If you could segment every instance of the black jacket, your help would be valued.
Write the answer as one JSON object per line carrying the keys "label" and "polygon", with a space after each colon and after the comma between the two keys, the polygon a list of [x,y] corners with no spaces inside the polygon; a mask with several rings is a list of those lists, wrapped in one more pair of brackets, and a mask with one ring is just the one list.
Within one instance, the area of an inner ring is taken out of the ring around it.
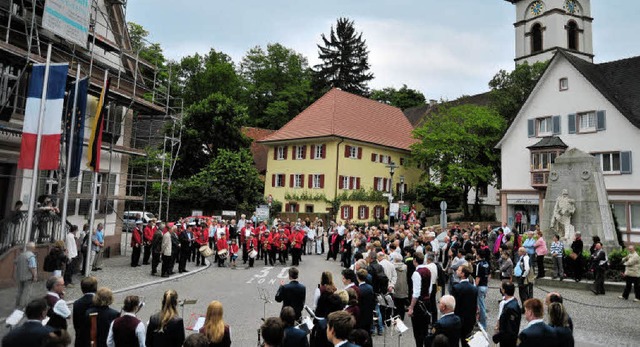
{"label": "black jacket", "polygon": [[278,302],[283,302],[283,307],[290,306],[294,309],[296,315],[296,319],[300,319],[306,298],[306,290],[305,286],[301,284],[296,280],[292,280],[289,284],[281,285],[276,294],[275,299]]}
{"label": "black jacket", "polygon": [[92,307],[87,310],[85,317],[86,317],[88,326],[90,327],[90,315],[93,313],[97,313],[97,340],[98,342],[96,347],[105,347],[108,345],[106,343],[110,326],[113,320],[120,316],[119,312],[107,306],[103,306],[101,307]]}
{"label": "black jacket", "polygon": [[452,292],[456,302],[455,309],[455,315],[461,318],[463,327],[469,327],[475,325],[476,321],[477,303],[478,289],[468,281],[462,281],[454,286]]}
{"label": "black jacket", "polygon": [[521,331],[518,337],[520,341],[520,347],[538,346],[553,347],[560,347],[559,341],[555,329],[543,322],[539,322],[528,327]]}
{"label": "black jacket", "polygon": [[[443,316],[437,321],[433,325],[433,334],[429,336],[432,339],[436,336],[440,334],[445,335],[448,339],[450,347],[455,347],[459,346],[461,327],[461,319],[454,314],[448,314],[450,315]],[[427,346],[431,346],[432,340],[430,340],[427,342]]]}
{"label": "black jacket", "polygon": [[360,319],[357,328],[361,328],[368,331],[373,323],[373,311],[376,305],[376,300],[374,292],[372,286],[366,283],[362,283],[359,285],[360,293],[358,304],[360,309]]}
{"label": "black jacket", "polygon": [[293,327],[287,327],[284,331],[284,337],[282,342],[281,347],[309,347],[309,340],[307,339],[306,332],[300,329]]}
{"label": "black jacket", "polygon": [[2,347],[39,347],[43,345],[43,342],[50,332],[55,330],[49,326],[43,326],[41,322],[33,320],[35,321],[27,321],[9,332],[2,338]]}
{"label": "black jacket", "polygon": [[514,298],[503,306],[502,312],[499,318],[499,330],[492,338],[494,343],[499,343],[503,347],[516,346],[521,320],[521,309],[517,300]]}
{"label": "black jacket", "polygon": [[160,313],[157,313],[150,317],[149,323],[146,332],[146,338],[145,343],[147,347],[181,347],[185,339],[185,331],[183,319],[179,317],[175,317],[169,321],[162,331],[158,331],[160,324]]}
{"label": "black jacket", "polygon": [[92,302],[94,295],[91,293],[87,293],[73,303],[72,318],[76,336],[74,343],[75,347],[80,347],[89,346],[90,342],[90,326],[89,321],[86,317],[87,310],[92,307]]}

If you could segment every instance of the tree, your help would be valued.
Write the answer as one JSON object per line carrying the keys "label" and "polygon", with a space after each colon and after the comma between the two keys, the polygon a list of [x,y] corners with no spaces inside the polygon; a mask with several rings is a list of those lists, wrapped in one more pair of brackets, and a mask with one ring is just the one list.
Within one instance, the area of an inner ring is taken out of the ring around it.
{"label": "tree", "polygon": [[242,101],[247,105],[251,119],[251,125],[272,129],[278,129],[306,108],[312,102],[311,77],[311,72],[306,58],[293,50],[276,43],[268,45],[266,52],[259,46],[253,48],[247,52],[240,65],[240,74],[242,78],[244,91]]}
{"label": "tree", "polygon": [[332,25],[329,38],[322,34],[323,46],[318,45],[319,53],[319,58],[323,62],[315,66],[320,81],[324,82],[325,87],[323,93],[330,87],[336,87],[348,92],[360,95],[366,96],[368,92],[367,82],[374,78],[373,73],[369,72],[368,53],[366,43],[362,38],[362,33],[356,33],[354,22],[346,18],[338,18],[335,30]]}
{"label": "tree", "polygon": [[490,106],[497,110],[510,124],[517,114],[531,92],[547,66],[548,62],[537,62],[532,65],[526,63],[518,65],[511,73],[501,69],[492,79],[488,84],[491,89],[490,96]]}
{"label": "tree", "polygon": [[406,84],[404,84],[399,90],[392,87],[388,87],[381,90],[372,90],[370,98],[374,100],[382,102],[389,105],[397,107],[403,110],[413,107],[425,104],[425,96],[419,91],[408,88]]}
{"label": "tree", "polygon": [[251,142],[241,132],[241,126],[247,122],[248,116],[245,108],[229,97],[221,93],[216,92],[189,107],[183,120],[182,148],[174,173],[177,178],[190,176],[199,172],[202,167],[207,165],[217,156],[219,151],[223,149],[235,150],[248,147]]}
{"label": "tree", "polygon": [[181,59],[178,74],[181,83],[182,91],[182,95],[186,107],[201,101],[216,92],[234,99],[238,101],[241,91],[241,82],[232,59],[227,54],[211,49],[208,54],[203,56],[196,54],[192,56],[188,56]]}
{"label": "tree", "polygon": [[429,168],[435,182],[460,188],[460,200],[465,217],[469,216],[467,197],[470,189],[484,183],[492,183],[495,179],[494,168],[499,159],[499,154],[494,148],[506,128],[506,121],[494,110],[487,107],[468,104],[450,107],[445,104],[439,107],[425,122],[421,127],[414,130],[414,137],[420,141],[412,146],[412,155],[416,162]]}
{"label": "tree", "polygon": [[198,167],[198,172],[192,176],[178,181],[174,183],[172,197],[174,204],[179,201],[188,212],[193,208],[203,209],[209,211],[228,209],[243,211],[253,211],[257,204],[263,200],[262,193],[265,185],[260,179],[259,174],[253,163],[252,155],[247,148],[237,150],[220,149],[214,159],[205,165]]}

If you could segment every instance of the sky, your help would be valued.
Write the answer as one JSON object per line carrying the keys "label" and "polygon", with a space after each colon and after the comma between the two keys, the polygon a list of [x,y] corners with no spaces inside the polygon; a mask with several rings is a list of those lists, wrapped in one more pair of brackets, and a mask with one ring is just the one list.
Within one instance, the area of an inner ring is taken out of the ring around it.
{"label": "sky", "polygon": [[[375,77],[369,84],[370,88],[400,87],[404,84],[423,93],[427,99],[446,100],[487,91],[490,79],[501,69],[510,70],[514,69],[515,45],[515,6],[504,0],[329,0],[319,1],[297,0],[132,0],[127,3],[127,20],[140,24],[150,32],[149,41],[160,44],[167,58],[176,60],[197,53],[204,54],[212,48],[230,55],[237,64],[251,47],[280,43],[304,55],[312,66],[319,63],[317,44],[321,43],[321,34],[327,34],[340,16],[354,20],[357,32],[362,32],[369,50],[369,62]],[[594,61],[598,63],[640,55],[640,41],[636,36],[640,29],[637,15],[640,11],[640,0],[592,0]]]}

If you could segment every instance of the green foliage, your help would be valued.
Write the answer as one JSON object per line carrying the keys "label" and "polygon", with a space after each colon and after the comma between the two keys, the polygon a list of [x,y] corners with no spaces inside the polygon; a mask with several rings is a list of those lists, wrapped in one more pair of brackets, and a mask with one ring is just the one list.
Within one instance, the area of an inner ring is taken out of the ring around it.
{"label": "green foliage", "polygon": [[233,209],[241,211],[251,211],[264,199],[262,195],[264,183],[260,180],[258,170],[253,166],[251,154],[248,149],[233,150],[219,149],[213,159],[192,176],[174,182],[173,186],[172,199],[186,205],[210,211],[224,209]]}
{"label": "green foliage", "polygon": [[424,104],[426,100],[424,95],[419,91],[408,88],[406,84],[403,84],[402,88],[396,89],[392,87],[388,87],[381,90],[372,90],[370,97],[372,99],[393,106],[397,107],[403,110]]}
{"label": "green foliage", "polygon": [[285,199],[289,201],[327,201],[325,194],[321,193],[314,193],[307,191],[303,191],[299,193],[295,193],[285,192]]}
{"label": "green foliage", "polygon": [[250,115],[252,115],[250,124],[257,127],[272,129],[278,129],[306,108],[312,102],[311,77],[311,72],[306,58],[293,50],[276,43],[267,45],[266,53],[260,46],[248,50],[240,65],[240,74],[242,78],[244,91],[242,101],[247,105]]}
{"label": "green foliage", "polygon": [[383,196],[383,192],[374,190],[372,188],[368,190],[362,189],[358,189],[354,190],[344,191],[339,195],[339,201],[369,201],[374,202],[385,201],[388,199]]}
{"label": "green foliage", "polygon": [[526,63],[518,65],[511,73],[501,69],[492,79],[489,83],[491,89],[490,96],[490,106],[494,109],[507,120],[510,125],[548,65],[548,62],[537,62],[532,65]]}
{"label": "green foliage", "polygon": [[495,179],[495,173],[494,168],[500,160],[498,151],[493,148],[502,135],[506,127],[506,122],[498,113],[487,107],[468,104],[450,107],[444,106],[437,109],[431,117],[426,120],[423,126],[414,130],[414,137],[420,141],[412,146],[412,158],[418,163],[429,168],[434,178],[448,190],[452,187],[459,188],[459,200],[466,218],[469,214],[467,203],[467,195],[470,189],[482,183],[492,183]]}
{"label": "green foliage", "polygon": [[368,53],[366,41],[362,39],[362,33],[357,33],[353,21],[346,18],[338,18],[335,30],[332,25],[328,39],[324,34],[321,34],[323,45],[318,45],[319,53],[319,58],[323,62],[315,66],[318,74],[318,80],[324,83],[323,93],[332,87],[336,87],[348,92],[360,95],[367,96],[368,92],[367,82],[374,78],[373,73],[369,72]]}
{"label": "green foliage", "polygon": [[446,201],[448,205],[448,210],[457,210],[460,206],[460,195],[462,191],[461,188],[448,183],[437,184],[428,180],[423,180],[415,187],[416,195],[416,200],[426,207],[434,211],[439,211],[440,209],[439,205],[441,201]]}
{"label": "green foliage", "polygon": [[202,56],[198,54],[182,58],[178,68],[178,77],[181,82],[182,96],[186,106],[200,102],[214,93],[218,93],[237,100],[241,93],[241,82],[240,78],[236,72],[235,66],[230,56],[222,52],[211,49],[208,54]]}
{"label": "green foliage", "polygon": [[[182,147],[179,159],[174,172],[176,178],[185,178],[198,172],[215,158],[220,150],[227,149],[235,151],[249,146],[250,142],[241,132],[241,126],[246,123],[248,116],[245,107],[241,106],[231,98],[220,93],[213,93],[204,99],[192,105],[187,110],[183,121],[184,125],[182,136]],[[253,164],[251,156],[248,160],[248,164]]]}

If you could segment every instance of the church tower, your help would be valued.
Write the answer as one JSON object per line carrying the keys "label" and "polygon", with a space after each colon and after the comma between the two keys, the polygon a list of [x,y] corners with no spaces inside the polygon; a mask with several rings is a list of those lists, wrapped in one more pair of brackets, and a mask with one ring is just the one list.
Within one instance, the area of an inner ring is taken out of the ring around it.
{"label": "church tower", "polygon": [[590,0],[504,0],[516,5],[516,22],[514,23],[516,39],[516,65],[526,62],[530,64],[551,59],[558,48],[562,48],[587,61],[593,62],[592,23]]}

